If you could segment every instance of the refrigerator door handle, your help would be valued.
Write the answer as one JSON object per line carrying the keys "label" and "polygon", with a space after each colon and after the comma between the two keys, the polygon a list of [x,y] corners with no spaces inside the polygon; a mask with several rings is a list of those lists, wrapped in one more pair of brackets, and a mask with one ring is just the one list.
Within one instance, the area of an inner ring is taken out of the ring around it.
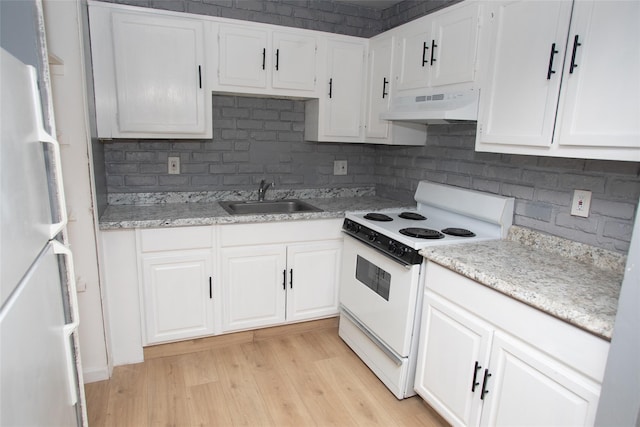
{"label": "refrigerator door handle", "polygon": [[75,272],[72,253],[68,247],[56,240],[52,240],[51,243],[52,244],[54,253],[65,256],[67,260],[67,270],[66,275],[67,287],[70,301],[69,302],[71,317],[71,323],[65,324],[65,329],[72,331],[78,328],[79,322],[78,304],[77,297],[77,292],[75,278]]}
{"label": "refrigerator door handle", "polygon": [[75,405],[78,401],[78,384],[76,384],[76,363],[73,350],[71,346],[75,345],[72,339],[73,334],[77,331],[79,324],[79,318],[75,277],[75,273],[72,254],[68,247],[57,241],[53,240],[51,242],[54,254],[60,254],[66,257],[67,267],[66,276],[67,292],[69,296],[69,302],[71,317],[71,322],[63,325],[63,336],[67,368],[66,370],[68,382],[68,388],[70,404]]}
{"label": "refrigerator door handle", "polygon": [[68,220],[64,193],[60,149],[58,141],[45,130],[41,114],[38,112],[41,111],[40,102],[40,96],[37,87],[37,73],[35,68],[28,67],[32,82],[31,87],[32,101],[36,112],[35,123],[38,141],[52,145],[53,159],[52,171],[54,180],[57,204],[60,218],[59,222],[49,225],[49,238],[51,239],[64,229]]}
{"label": "refrigerator door handle", "polygon": [[61,162],[60,150],[58,141],[49,136],[43,129],[40,133],[39,138],[41,142],[51,144],[53,155],[53,169],[55,188],[55,194],[58,205],[58,209],[60,218],[58,222],[54,223],[49,226],[49,238],[52,239],[66,227],[68,221],[62,177]]}

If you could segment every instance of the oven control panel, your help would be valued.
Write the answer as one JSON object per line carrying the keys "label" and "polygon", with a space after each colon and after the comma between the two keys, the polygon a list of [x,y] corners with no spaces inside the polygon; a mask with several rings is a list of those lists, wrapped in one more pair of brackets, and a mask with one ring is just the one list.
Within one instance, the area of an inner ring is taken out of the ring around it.
{"label": "oven control panel", "polygon": [[361,224],[349,219],[345,219],[342,228],[345,233],[378,250],[386,255],[403,264],[410,265],[421,264],[424,258],[419,254],[417,250],[410,247],[389,237],[379,233]]}

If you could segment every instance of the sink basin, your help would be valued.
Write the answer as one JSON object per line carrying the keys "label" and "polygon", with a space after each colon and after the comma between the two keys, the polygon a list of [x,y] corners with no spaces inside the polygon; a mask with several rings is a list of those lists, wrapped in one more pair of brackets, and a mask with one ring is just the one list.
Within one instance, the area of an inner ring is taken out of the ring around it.
{"label": "sink basin", "polygon": [[284,200],[249,201],[231,201],[219,202],[223,209],[232,215],[255,214],[281,214],[290,213],[313,212],[321,212],[322,210],[305,202],[295,199],[288,199]]}

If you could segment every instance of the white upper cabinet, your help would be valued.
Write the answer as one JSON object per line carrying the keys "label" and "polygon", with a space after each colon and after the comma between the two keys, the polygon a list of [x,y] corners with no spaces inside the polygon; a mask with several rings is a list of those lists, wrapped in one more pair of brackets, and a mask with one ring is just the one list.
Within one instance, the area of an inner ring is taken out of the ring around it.
{"label": "white upper cabinet", "polygon": [[[558,144],[573,146],[631,148],[640,149],[640,1],[580,1],[575,3],[569,35],[569,43],[566,50],[564,75],[559,104],[557,130],[554,139]],[[635,161],[640,160],[640,155],[636,150]]]}
{"label": "white upper cabinet", "polygon": [[207,76],[208,65],[205,58],[207,22],[203,21],[154,13],[146,13],[90,3],[91,38],[98,132],[100,138],[143,138],[160,137],[183,138],[201,138],[210,137],[212,133],[210,92]]}
{"label": "white upper cabinet", "polygon": [[486,11],[487,37],[482,44],[482,52],[488,59],[482,78],[476,149],[482,151],[550,156],[640,161],[640,31],[637,24],[640,18],[640,2],[614,1],[534,1],[518,0],[489,3]]}
{"label": "white upper cabinet", "polygon": [[373,138],[381,138],[385,139],[389,137],[391,122],[379,119],[380,113],[389,111],[390,101],[390,93],[392,73],[392,57],[395,38],[392,36],[378,38],[370,39],[369,48],[368,77],[368,86],[366,107],[366,125],[365,136]]}
{"label": "white upper cabinet", "polygon": [[475,80],[476,70],[476,55],[478,42],[480,2],[468,2],[436,14],[432,20],[433,37],[429,60],[431,68],[431,75],[429,85],[433,87],[462,83],[470,83]]}
{"label": "white upper cabinet", "polygon": [[238,25],[228,24],[219,24],[218,29],[217,69],[218,78],[213,85],[214,90],[219,91],[260,94],[299,96],[314,96],[316,89],[316,68],[317,36],[306,30],[275,30],[269,26],[257,24]]}
{"label": "white upper cabinet", "polygon": [[325,65],[320,82],[320,95],[319,99],[307,101],[305,111],[306,120],[305,127],[305,139],[315,141],[364,142],[362,124],[363,120],[362,107],[364,103],[364,91],[366,79],[365,62],[368,40],[345,36],[326,39],[322,50],[326,53],[324,59]]}
{"label": "white upper cabinet", "polygon": [[220,25],[218,32],[219,45],[218,50],[218,86],[235,86],[247,88],[254,88],[267,89],[267,53],[268,33],[266,29],[262,29],[231,25]]}
{"label": "white upper cabinet", "polygon": [[486,80],[482,83],[482,94],[480,104],[479,132],[483,141],[508,144],[518,141],[524,145],[549,146],[551,142],[561,77],[562,65],[572,3],[565,1],[550,2],[512,1],[497,5],[489,12],[491,29],[490,42],[491,52],[488,63]]}
{"label": "white upper cabinet", "polygon": [[365,142],[370,143],[393,145],[424,145],[426,141],[427,129],[426,125],[404,122],[393,122],[380,119],[380,114],[389,110],[391,97],[396,83],[393,79],[393,54],[395,46],[395,38],[393,30],[369,40],[369,50],[367,68],[367,86],[365,108],[365,127],[364,134]]}
{"label": "white upper cabinet", "polygon": [[398,92],[462,83],[470,83],[475,80],[476,62],[476,54],[478,41],[480,2],[464,2],[398,27],[396,58],[397,67],[396,74]]}

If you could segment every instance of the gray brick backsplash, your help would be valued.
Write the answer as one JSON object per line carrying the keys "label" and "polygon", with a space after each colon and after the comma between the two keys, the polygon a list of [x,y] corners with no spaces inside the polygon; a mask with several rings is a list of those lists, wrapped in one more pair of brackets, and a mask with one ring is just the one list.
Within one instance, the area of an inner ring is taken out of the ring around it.
{"label": "gray brick backsplash", "polygon": [[[400,150],[395,147],[376,147],[376,190],[379,195],[410,201],[418,181],[422,179],[490,192],[516,198],[515,224],[615,251],[624,252],[628,250],[631,230],[640,192],[640,164],[636,162],[622,162],[576,159],[559,159],[543,157],[474,152],[475,134],[469,132],[469,125],[438,125],[429,127],[429,137],[425,147],[410,147]],[[593,192],[590,218],[586,219],[569,215],[574,189],[585,189]],[[457,135],[454,150],[449,147],[453,135]],[[408,165],[403,170],[396,165]],[[412,167],[409,159],[416,159]]]}

